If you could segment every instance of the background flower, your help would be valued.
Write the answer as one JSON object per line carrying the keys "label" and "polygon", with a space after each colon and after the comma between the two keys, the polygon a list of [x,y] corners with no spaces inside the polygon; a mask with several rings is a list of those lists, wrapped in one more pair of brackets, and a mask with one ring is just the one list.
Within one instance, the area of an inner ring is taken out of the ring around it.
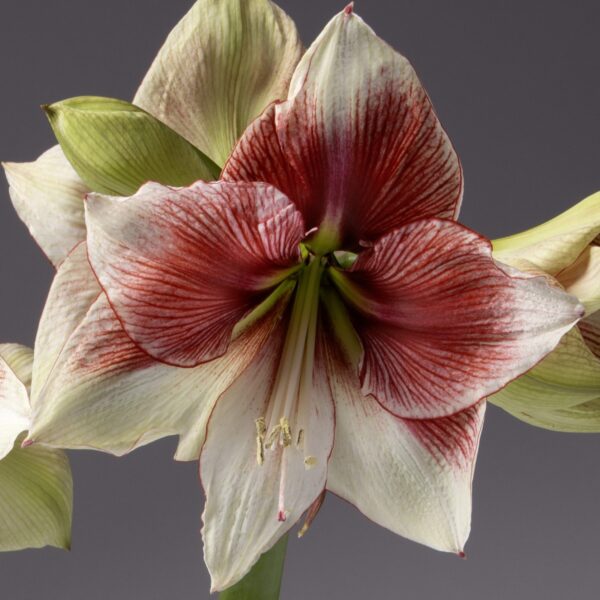
{"label": "background flower", "polygon": [[548,275],[567,291],[580,299],[586,308],[586,316],[564,337],[556,350],[537,366],[501,391],[491,397],[491,401],[527,423],[554,430],[576,432],[600,432],[600,247],[597,240],[600,230],[600,193],[596,193],[555,218],[530,230],[494,241],[494,254],[499,260],[529,271]]}
{"label": "background flower", "polygon": [[32,350],[16,344],[1,344],[0,349],[0,551],[17,550],[48,545],[69,549],[71,536],[72,490],[71,473],[67,456],[63,451],[39,447],[20,447],[31,422],[31,409],[28,396],[32,369]]}

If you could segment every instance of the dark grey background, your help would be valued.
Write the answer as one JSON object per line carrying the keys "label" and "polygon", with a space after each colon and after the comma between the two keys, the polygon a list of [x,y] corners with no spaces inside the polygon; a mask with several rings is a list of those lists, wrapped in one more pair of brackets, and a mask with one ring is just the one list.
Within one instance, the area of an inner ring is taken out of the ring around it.
{"label": "dark grey background", "polygon": [[[462,221],[490,237],[508,234],[544,220],[600,188],[600,53],[598,43],[599,1],[430,1],[362,0],[355,8],[381,36],[413,60],[464,163],[466,191]],[[283,596],[286,600],[387,598],[408,600],[533,600],[594,599],[599,597],[600,521],[600,437],[557,434],[531,428],[490,406],[483,438],[475,485],[473,525],[466,561],[410,543],[372,524],[345,503],[331,496],[307,538],[290,542]],[[208,577],[203,564],[199,530],[202,501],[195,465],[173,463],[174,440],[167,440],[118,459],[96,453],[72,453],[76,497],[72,553],[50,549],[0,555],[0,597],[15,600],[45,598],[51,600],[175,600],[208,597]],[[0,99],[0,159],[32,160],[54,142],[38,104],[84,93],[130,98],[167,33],[189,6],[192,0],[3,0],[0,6],[0,60],[2,80]],[[15,216],[4,183],[0,189],[0,340],[31,343],[53,270]],[[328,0],[283,0],[279,2],[297,22],[307,44],[344,2]]]}

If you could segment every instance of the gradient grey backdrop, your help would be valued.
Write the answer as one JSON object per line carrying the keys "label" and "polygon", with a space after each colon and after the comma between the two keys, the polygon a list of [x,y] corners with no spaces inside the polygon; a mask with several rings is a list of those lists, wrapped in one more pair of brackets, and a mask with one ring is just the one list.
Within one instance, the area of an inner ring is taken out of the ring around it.
{"label": "gradient grey backdrop", "polygon": [[[379,34],[413,61],[462,159],[467,183],[462,221],[492,238],[544,221],[600,187],[600,53],[598,44],[599,0],[570,2],[514,1],[435,1],[361,0],[355,8]],[[410,543],[369,522],[350,506],[330,496],[308,537],[290,544],[283,591],[284,600],[382,598],[416,600],[531,600],[596,599],[599,593],[600,551],[600,437],[557,434],[531,428],[490,406],[482,443],[474,490],[473,530],[464,560]],[[173,463],[174,440],[165,440],[120,459],[92,452],[71,453],[76,487],[72,553],[51,549],[0,555],[0,598],[12,600],[170,600],[207,598],[209,584],[198,533],[203,502],[194,464]],[[31,161],[54,142],[38,104],[89,93],[130,99],[165,36],[190,5],[192,0],[2,0],[0,7],[0,159]],[[53,271],[13,212],[4,182],[0,188],[0,340],[31,343]],[[333,0],[281,0],[308,44],[344,2]]]}

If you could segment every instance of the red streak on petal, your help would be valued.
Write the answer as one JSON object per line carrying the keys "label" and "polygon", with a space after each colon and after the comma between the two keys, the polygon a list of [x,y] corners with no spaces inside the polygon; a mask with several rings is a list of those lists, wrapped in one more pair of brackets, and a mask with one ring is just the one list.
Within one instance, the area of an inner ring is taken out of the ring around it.
{"label": "red streak on petal", "polygon": [[345,15],[350,15],[353,13],[354,7],[354,2],[350,2],[344,9],[344,11],[343,11]]}
{"label": "red streak on petal", "polygon": [[26,448],[34,444],[34,440],[30,439],[27,439],[23,441],[21,445],[21,448]]}
{"label": "red streak on petal", "polygon": [[466,559],[466,555],[464,551],[461,551],[457,553],[458,557],[462,559]]}
{"label": "red streak on petal", "polygon": [[284,511],[280,510],[278,514],[278,521],[283,522],[287,521],[286,520],[286,516]]}

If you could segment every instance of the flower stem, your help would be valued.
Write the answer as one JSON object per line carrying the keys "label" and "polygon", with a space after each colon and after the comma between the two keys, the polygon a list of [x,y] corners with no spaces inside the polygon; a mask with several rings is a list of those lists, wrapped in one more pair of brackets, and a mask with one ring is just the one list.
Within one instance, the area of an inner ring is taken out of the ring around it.
{"label": "flower stem", "polygon": [[286,533],[269,551],[262,555],[258,561],[247,575],[235,585],[222,592],[218,600],[279,600],[288,537]]}

